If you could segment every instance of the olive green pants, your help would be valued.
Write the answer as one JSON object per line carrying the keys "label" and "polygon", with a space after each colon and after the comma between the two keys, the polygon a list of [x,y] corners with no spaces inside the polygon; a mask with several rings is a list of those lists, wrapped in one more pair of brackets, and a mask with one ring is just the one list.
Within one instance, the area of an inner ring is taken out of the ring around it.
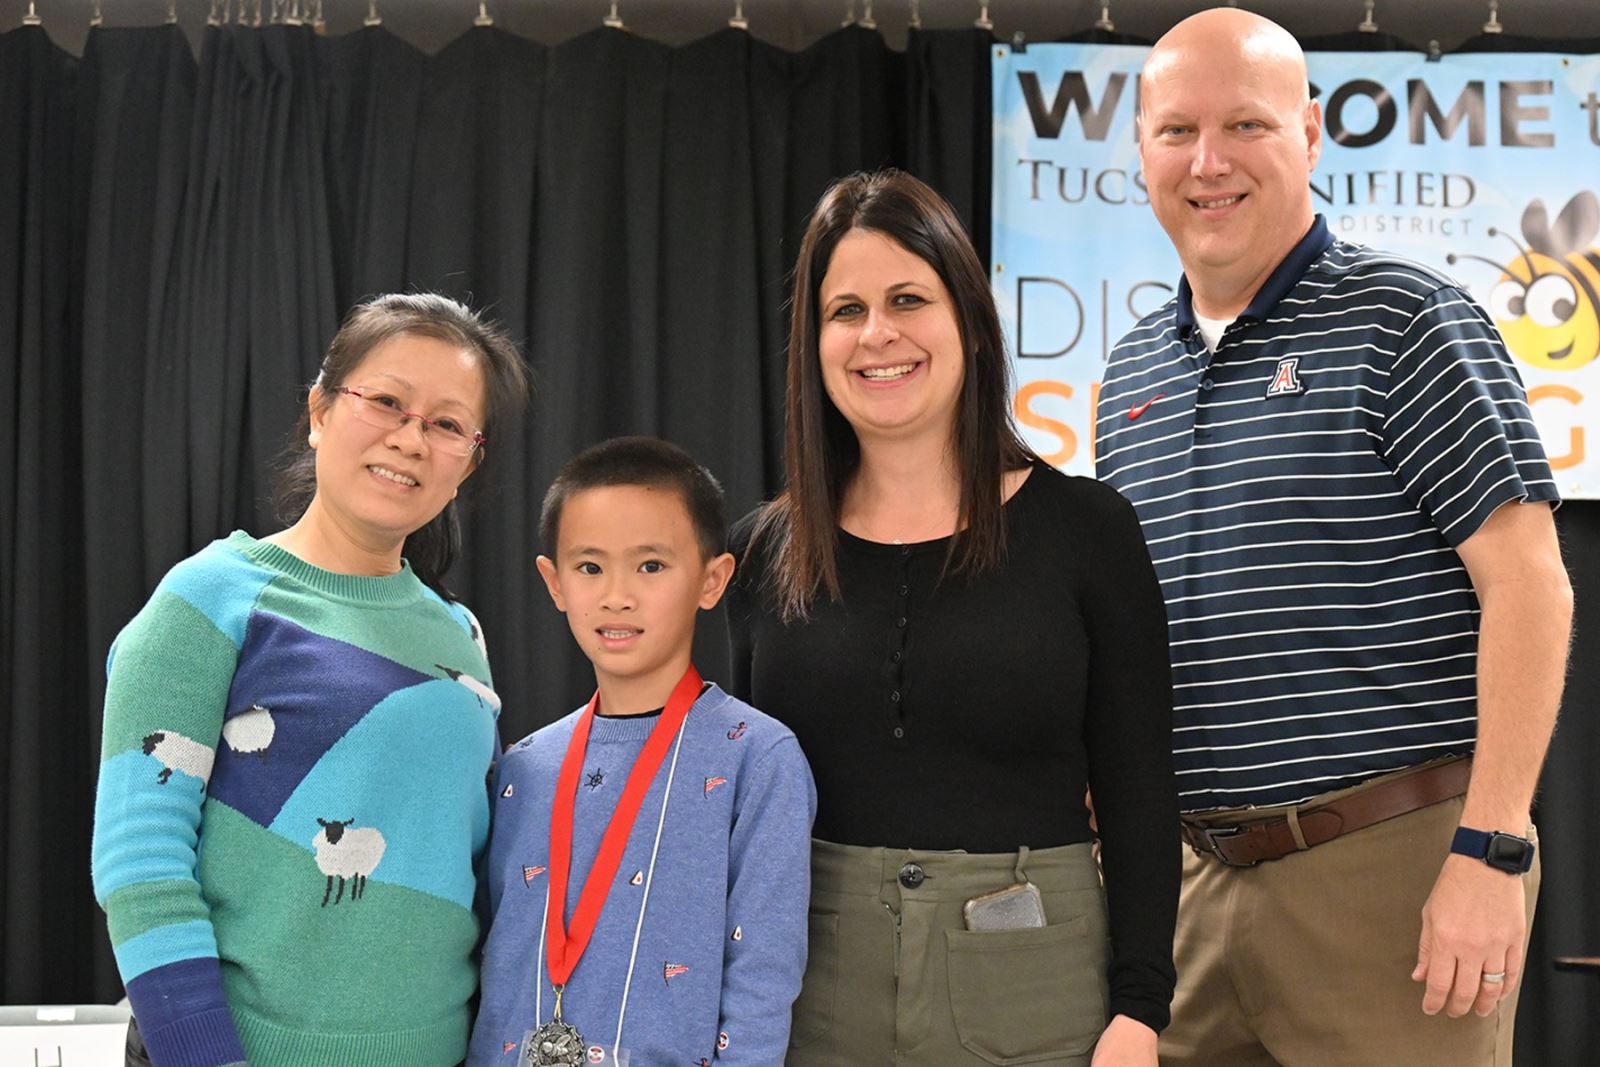
{"label": "olive green pants", "polygon": [[[874,1067],[893,1064],[926,1067],[1026,1064],[1087,1067],[1095,1042],[1106,1024],[1108,941],[1106,905],[1088,844],[1000,855],[865,848],[814,841],[809,956],[802,990],[794,1008],[789,1067]],[[1021,881],[1031,881],[1043,892],[1046,927],[999,931],[968,931],[963,918],[964,901]]]}

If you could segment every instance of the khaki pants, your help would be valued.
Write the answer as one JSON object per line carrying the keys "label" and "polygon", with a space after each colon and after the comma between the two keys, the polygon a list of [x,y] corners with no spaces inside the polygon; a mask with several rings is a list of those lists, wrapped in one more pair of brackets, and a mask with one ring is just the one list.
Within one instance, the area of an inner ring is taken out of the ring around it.
{"label": "khaki pants", "polygon": [[[1160,1038],[1162,1067],[1374,1067],[1381,1064],[1409,1067],[1507,1067],[1511,1062],[1515,992],[1488,1017],[1425,1016],[1420,1008],[1425,986],[1411,980],[1421,931],[1421,911],[1441,868],[1464,805],[1458,797],[1366,828],[1254,868],[1231,868],[1186,848],[1175,952],[1178,981],[1172,1023]],[[1524,879],[1527,919],[1531,928],[1540,875],[1538,858]],[[1238,812],[1209,814],[1198,821],[1237,822]],[[1249,811],[1251,819],[1283,814],[1285,808]]]}
{"label": "khaki pants", "polygon": [[[1108,933],[1104,896],[1088,844],[1001,855],[909,851],[845,846],[815,841],[808,964],[791,1031],[790,1067],[876,1067],[890,1064],[941,1067],[1018,1064],[1087,1067],[1094,1043],[1106,1024]],[[1002,931],[967,931],[961,906],[969,898],[1016,883],[1021,876],[1042,890],[1047,927]],[[899,876],[906,863],[921,867],[921,884],[907,886]]]}

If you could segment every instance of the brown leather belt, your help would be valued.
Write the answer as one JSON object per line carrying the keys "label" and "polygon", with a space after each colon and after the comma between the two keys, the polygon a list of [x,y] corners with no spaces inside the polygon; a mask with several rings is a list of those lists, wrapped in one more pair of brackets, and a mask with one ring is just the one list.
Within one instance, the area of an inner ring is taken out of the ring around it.
{"label": "brown leather belt", "polygon": [[1471,757],[1444,763],[1422,771],[1377,780],[1374,784],[1330,801],[1295,809],[1293,822],[1297,822],[1302,843],[1297,842],[1290,816],[1284,816],[1233,825],[1208,825],[1184,820],[1181,825],[1182,838],[1199,854],[1210,855],[1230,866],[1249,867],[1307,849],[1346,834],[1466,793],[1471,771]]}

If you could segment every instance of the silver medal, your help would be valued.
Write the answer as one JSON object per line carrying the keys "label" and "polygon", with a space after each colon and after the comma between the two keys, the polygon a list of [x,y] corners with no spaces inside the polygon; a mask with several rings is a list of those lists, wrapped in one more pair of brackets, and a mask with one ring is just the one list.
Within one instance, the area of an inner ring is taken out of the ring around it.
{"label": "silver medal", "polygon": [[586,1053],[585,1040],[574,1026],[556,1019],[539,1027],[525,1040],[523,1062],[526,1067],[582,1067]]}

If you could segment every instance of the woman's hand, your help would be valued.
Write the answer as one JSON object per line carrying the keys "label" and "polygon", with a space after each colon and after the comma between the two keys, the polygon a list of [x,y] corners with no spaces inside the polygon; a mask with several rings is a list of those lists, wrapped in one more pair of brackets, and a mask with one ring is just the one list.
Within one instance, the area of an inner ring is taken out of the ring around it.
{"label": "woman's hand", "polygon": [[1116,1015],[1111,1021],[1097,1042],[1090,1067],[1157,1067],[1157,1033],[1148,1026],[1125,1015]]}

